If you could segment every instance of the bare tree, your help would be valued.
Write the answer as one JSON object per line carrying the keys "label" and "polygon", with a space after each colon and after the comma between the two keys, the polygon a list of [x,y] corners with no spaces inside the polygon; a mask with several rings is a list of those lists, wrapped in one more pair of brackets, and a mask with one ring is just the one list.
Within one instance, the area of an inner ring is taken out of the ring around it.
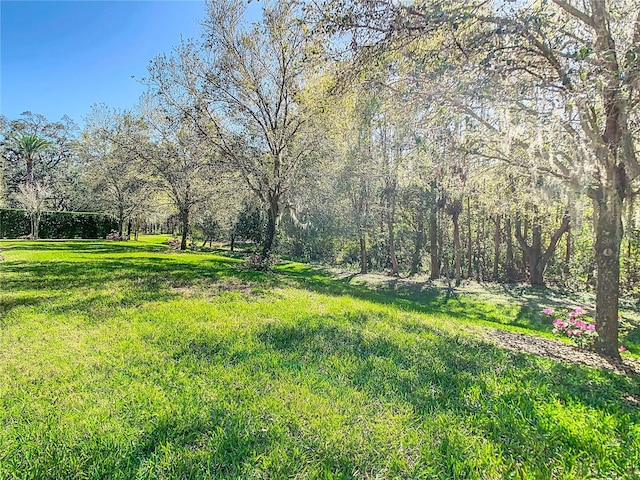
{"label": "bare tree", "polygon": [[46,201],[51,194],[51,190],[46,186],[38,182],[28,183],[19,185],[19,190],[14,196],[15,200],[29,213],[31,229],[31,237],[35,240],[39,238],[39,228],[41,215]]}
{"label": "bare tree", "polygon": [[277,224],[287,197],[310,153],[309,136],[301,135],[311,116],[303,98],[305,61],[310,54],[309,41],[300,28],[292,28],[296,21],[292,8],[287,2],[279,2],[272,6],[264,6],[263,22],[250,28],[242,23],[243,3],[233,0],[208,2],[208,15],[204,25],[203,44],[187,43],[178,48],[173,56],[159,56],[150,67],[149,89],[186,116],[193,118],[199,127],[198,134],[220,150],[229,167],[240,173],[246,184],[267,210],[267,225],[262,248],[262,257],[269,257],[276,235]]}

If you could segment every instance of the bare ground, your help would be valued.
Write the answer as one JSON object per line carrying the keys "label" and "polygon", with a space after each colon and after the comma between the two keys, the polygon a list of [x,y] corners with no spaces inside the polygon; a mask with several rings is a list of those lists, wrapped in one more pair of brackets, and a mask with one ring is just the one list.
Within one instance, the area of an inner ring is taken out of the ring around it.
{"label": "bare ground", "polygon": [[587,365],[591,367],[607,369],[620,374],[631,374],[640,375],[640,361],[628,358],[617,361],[583,349],[554,340],[527,334],[510,332],[496,329],[486,331],[484,338],[502,348],[524,353],[533,354],[558,361]]}

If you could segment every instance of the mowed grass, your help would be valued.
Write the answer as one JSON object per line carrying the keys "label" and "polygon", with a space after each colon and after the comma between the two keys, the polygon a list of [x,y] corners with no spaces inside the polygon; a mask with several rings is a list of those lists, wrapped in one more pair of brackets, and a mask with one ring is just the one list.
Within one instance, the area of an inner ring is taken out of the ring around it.
{"label": "mowed grass", "polygon": [[300,264],[285,263],[269,274],[243,270],[239,260],[209,253],[169,253],[157,238],[148,237],[139,242],[0,242],[5,260],[0,267],[0,479],[117,479],[256,478],[364,479],[535,478],[640,478],[640,378],[505,351],[483,341],[478,333],[488,325],[507,324],[513,329],[528,328],[519,306],[499,306],[433,289],[409,292],[367,289]]}

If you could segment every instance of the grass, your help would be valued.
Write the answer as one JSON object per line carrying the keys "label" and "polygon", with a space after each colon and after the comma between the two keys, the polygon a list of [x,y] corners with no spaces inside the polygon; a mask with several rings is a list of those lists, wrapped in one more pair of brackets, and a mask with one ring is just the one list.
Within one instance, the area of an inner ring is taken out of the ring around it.
{"label": "grass", "polygon": [[635,401],[640,393],[640,379],[503,350],[483,341],[477,334],[488,326],[548,334],[533,308],[530,315],[514,302],[498,303],[471,295],[449,295],[442,289],[373,288],[333,277],[301,264],[285,263],[272,274],[239,269],[240,260],[213,254],[167,252],[157,238],[145,237],[139,242],[1,242],[4,258],[0,271],[0,478],[37,479],[311,478],[315,479],[380,478],[434,479],[465,478],[640,478],[640,409]]}

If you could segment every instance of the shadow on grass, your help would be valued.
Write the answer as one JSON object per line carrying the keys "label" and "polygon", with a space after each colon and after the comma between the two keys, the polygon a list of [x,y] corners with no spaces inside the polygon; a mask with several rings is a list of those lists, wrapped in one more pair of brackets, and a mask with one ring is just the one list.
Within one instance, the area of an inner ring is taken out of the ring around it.
{"label": "shadow on grass", "polygon": [[[202,372],[212,363],[248,372],[264,371],[267,364],[269,375],[252,387],[269,395],[272,379],[310,387],[321,396],[335,394],[329,392],[358,392],[366,394],[366,402],[379,407],[411,405],[413,428],[429,439],[426,457],[413,458],[419,467],[436,466],[440,478],[474,478],[484,469],[481,446],[482,441],[501,446],[503,464],[508,470],[524,464],[535,478],[550,478],[555,469],[574,469],[585,476],[597,464],[608,461],[619,472],[634,472],[633,425],[640,421],[640,408],[624,401],[629,394],[640,391],[640,379],[551,361],[503,350],[495,346],[441,333],[422,324],[378,313],[362,313],[353,317],[322,315],[310,316],[287,323],[268,324],[255,332],[256,343],[240,352],[226,339],[214,337],[193,339],[180,345],[165,344],[175,361],[202,366]],[[345,449],[332,449],[321,435],[305,436],[304,450],[311,451],[323,470],[351,478],[352,473],[366,467],[379,472],[383,464],[360,464],[372,460]],[[614,427],[608,431],[617,447],[609,449],[610,443],[593,444],[589,436],[581,437],[580,417],[585,411],[609,418]],[[252,443],[258,455],[268,456],[271,442]],[[558,462],[558,451],[573,451],[578,461],[571,457]],[[231,428],[246,428],[253,413],[248,413],[242,425],[225,423]],[[393,330],[382,332],[375,328],[378,322],[387,323]],[[359,417],[353,428],[372,419]],[[282,412],[269,412],[284,421]],[[372,461],[385,462],[384,455]],[[298,445],[299,439],[286,438]],[[238,433],[227,432],[231,439]]]}
{"label": "shadow on grass", "polygon": [[[91,310],[102,303],[124,307],[140,304],[147,301],[169,300],[180,295],[177,289],[193,286],[196,290],[206,293],[206,289],[230,279],[264,289],[273,287],[279,282],[276,278],[265,273],[235,268],[238,261],[217,256],[213,258],[203,255],[199,258],[177,254],[164,255],[153,254],[149,256],[119,256],[115,259],[106,258],[78,261],[19,261],[7,262],[2,265],[2,296],[0,304],[0,319],[15,309],[24,306],[42,306],[55,313],[62,313],[66,310]],[[19,294],[26,291],[47,292],[26,296]]]}
{"label": "shadow on grass", "polygon": [[55,251],[81,253],[116,253],[131,252],[152,251],[156,252],[160,251],[167,250],[167,245],[161,244],[139,243],[134,241],[120,242],[111,242],[96,240],[48,240],[40,241],[0,242],[0,249],[10,249],[14,251]]}
{"label": "shadow on grass", "polygon": [[[3,290],[7,292],[37,289],[48,290],[87,289],[125,281],[131,282],[130,298],[120,305],[129,305],[149,300],[160,300],[176,297],[172,285],[195,286],[204,281],[223,281],[230,278],[266,289],[287,284],[328,295],[345,295],[379,304],[398,307],[405,310],[436,315],[442,315],[467,322],[512,326],[538,333],[551,333],[551,323],[549,317],[541,313],[546,306],[560,307],[561,292],[514,285],[495,285],[502,293],[515,301],[510,306],[468,294],[459,295],[454,291],[428,283],[405,284],[398,282],[376,287],[351,283],[352,276],[340,279],[325,270],[295,263],[286,263],[277,266],[274,274],[240,269],[236,258],[208,253],[184,254],[175,252],[162,255],[167,250],[165,245],[133,242],[68,241],[64,242],[15,242],[12,249],[60,251],[62,260],[74,254],[119,254],[116,258],[99,258],[77,262],[64,261],[7,262],[2,265],[2,272],[6,272],[9,278],[3,280]],[[634,353],[640,346],[640,329],[636,328],[629,336],[628,347]],[[4,315],[21,304],[17,301],[3,305]],[[40,295],[32,304],[45,299]],[[548,298],[549,291],[556,300]]]}
{"label": "shadow on grass", "polygon": [[[471,322],[487,322],[505,325],[521,326],[525,323],[517,321],[517,311],[512,307],[491,304],[487,302],[474,301],[472,297],[461,295],[447,288],[436,287],[430,284],[400,285],[384,285],[377,288],[367,285],[355,285],[350,282],[352,278],[338,279],[322,269],[291,264],[281,266],[277,270],[277,275],[292,282],[301,287],[319,293],[334,295],[347,295],[374,303],[397,306],[404,310],[430,314],[441,314],[446,316]],[[544,329],[541,325],[539,331],[550,331]],[[523,328],[532,328],[528,326]]]}

